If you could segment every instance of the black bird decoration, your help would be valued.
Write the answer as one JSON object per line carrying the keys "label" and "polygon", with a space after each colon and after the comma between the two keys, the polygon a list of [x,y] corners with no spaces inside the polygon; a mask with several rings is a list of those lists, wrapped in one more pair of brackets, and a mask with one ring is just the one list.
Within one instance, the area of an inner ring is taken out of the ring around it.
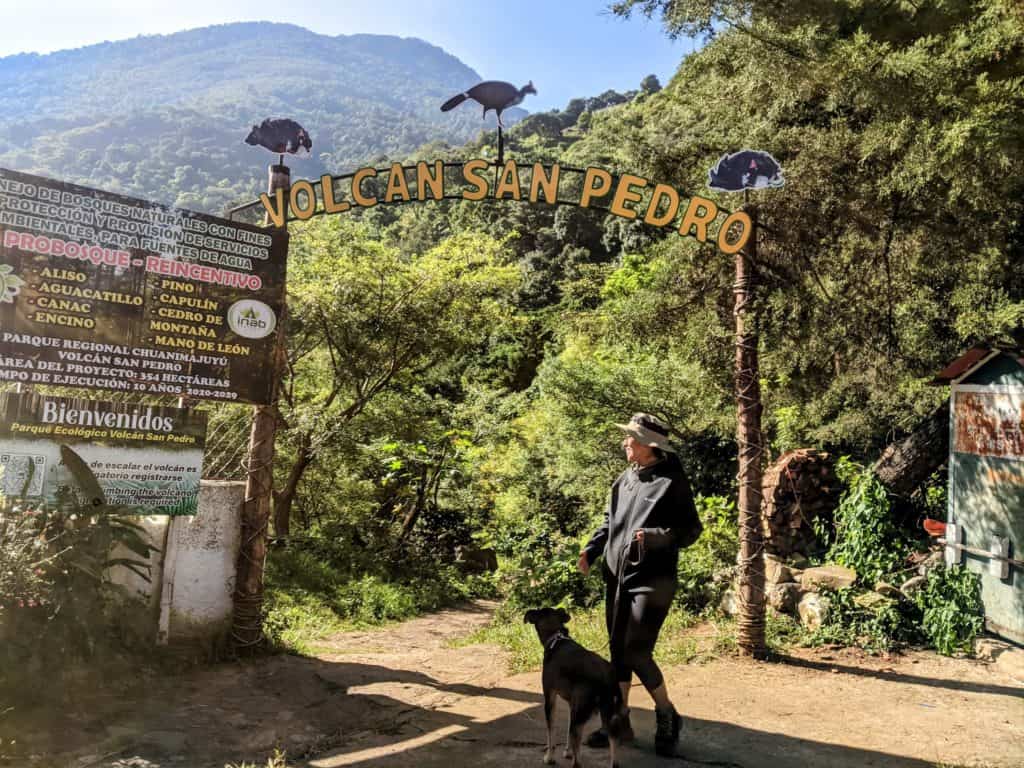
{"label": "black bird decoration", "polygon": [[531,81],[521,88],[516,88],[513,84],[502,81],[484,81],[474,86],[466,91],[451,98],[441,106],[441,111],[446,112],[453,109],[468,99],[472,99],[483,105],[483,117],[486,118],[486,113],[490,110],[496,111],[499,127],[504,128],[501,116],[503,110],[521,103],[526,95],[537,93]]}
{"label": "black bird decoration", "polygon": [[287,118],[279,119],[268,119],[262,121],[259,126],[253,125],[252,130],[245,140],[246,144],[262,146],[272,152],[280,154],[286,153],[295,154],[304,150],[304,154],[309,154],[312,146],[312,141],[305,129],[295,121]]}

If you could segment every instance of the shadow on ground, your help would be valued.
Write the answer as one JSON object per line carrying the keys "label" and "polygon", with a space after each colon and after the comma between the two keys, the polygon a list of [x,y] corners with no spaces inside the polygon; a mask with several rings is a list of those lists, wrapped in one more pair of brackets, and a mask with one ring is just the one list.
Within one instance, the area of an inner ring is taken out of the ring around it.
{"label": "shadow on ground", "polygon": [[[321,768],[343,766],[440,768],[537,766],[541,761],[545,738],[541,698],[536,692],[516,687],[445,683],[426,673],[363,663],[277,656],[260,662],[221,665],[196,679],[192,672],[177,680],[156,680],[143,699],[126,698],[122,707],[90,700],[57,712],[39,712],[29,722],[21,716],[22,737],[6,765],[72,768],[163,768],[174,766],[221,768],[226,762],[244,759],[262,763],[275,744],[287,750],[290,764]],[[673,761],[655,758],[652,753],[653,712],[634,708],[634,723],[640,741],[622,754],[622,768],[664,765],[801,768],[872,766],[880,768],[934,768],[932,762],[761,731],[721,721],[688,718],[680,758]],[[420,707],[386,694],[372,692],[375,686],[393,690],[395,686],[413,696],[421,693],[430,703]],[[564,704],[556,720],[556,741],[565,744]],[[606,765],[606,755],[587,750],[587,765]]]}
{"label": "shadow on ground", "polygon": [[855,667],[827,662],[804,659],[786,655],[775,658],[776,663],[823,672],[838,673],[887,681],[965,692],[1009,696],[1016,698],[1022,697],[1022,689],[1017,687],[967,681],[909,675],[886,670],[877,670]]}

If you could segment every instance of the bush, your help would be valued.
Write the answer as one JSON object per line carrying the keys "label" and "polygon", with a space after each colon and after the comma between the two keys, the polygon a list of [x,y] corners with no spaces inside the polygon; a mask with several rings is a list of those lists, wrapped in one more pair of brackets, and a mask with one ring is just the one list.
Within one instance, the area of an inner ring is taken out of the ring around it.
{"label": "bush", "polygon": [[929,572],[925,586],[914,595],[913,601],[907,599],[879,601],[873,606],[859,606],[854,598],[863,591],[850,588],[826,592],[831,603],[824,625],[809,637],[812,644],[831,642],[857,646],[873,651],[894,649],[908,643],[925,643],[944,656],[960,652],[971,653],[975,639],[984,626],[980,578],[965,568],[957,566],[952,568],[939,568]]}
{"label": "bush", "polygon": [[857,605],[855,598],[863,591],[853,588],[845,588],[837,590],[827,590],[822,593],[829,599],[830,606],[822,626],[809,636],[810,644],[833,643],[860,647],[873,652],[893,650],[906,643],[921,639],[918,624],[919,617],[913,604],[903,601],[885,601],[869,607]]}
{"label": "bush", "polygon": [[[89,670],[99,668],[95,661],[103,650],[109,662],[120,662],[126,649],[136,644],[132,619],[145,619],[145,609],[126,611],[120,588],[111,583],[110,574],[114,568],[126,567],[148,581],[150,553],[157,551],[144,540],[141,528],[126,515],[130,509],[105,505],[96,480],[83,461],[64,446],[61,452],[77,483],[95,503],[85,506],[72,490],[61,490],[55,505],[29,509],[5,506],[0,511],[0,685],[25,688],[29,695],[45,693],[44,688],[25,684],[42,673],[60,675],[75,668],[77,662],[89,661]],[[111,554],[116,547],[126,552],[121,557]]]}
{"label": "bush", "polygon": [[892,521],[890,503],[885,489],[872,471],[852,461],[847,457],[842,457],[837,464],[837,476],[848,486],[836,511],[834,540],[828,552],[829,560],[854,569],[864,584],[873,585],[877,580],[898,569],[909,549]]}
{"label": "bush", "polygon": [[[496,542],[505,557],[499,574],[502,591],[514,609],[542,606],[592,606],[603,598],[604,590],[598,567],[586,578],[576,569],[582,542],[578,538],[559,533],[554,520],[544,515],[537,515],[527,521],[525,530],[521,529]],[[734,501],[718,496],[699,496],[694,500],[705,529],[697,542],[680,552],[676,603],[689,611],[698,612],[717,602],[728,585],[728,580],[714,581],[714,573],[734,565],[738,548],[737,514]]]}
{"label": "bush", "polygon": [[554,519],[542,513],[526,520],[524,528],[496,539],[496,547],[504,556],[499,573],[499,583],[503,594],[514,608],[535,608],[541,606],[576,605],[592,605],[603,593],[601,581],[596,568],[590,577],[585,577],[576,569],[581,547],[578,538],[561,533]]}
{"label": "bush", "polygon": [[738,518],[734,501],[720,496],[697,496],[695,501],[703,526],[703,531],[697,542],[680,552],[678,573],[679,585],[676,602],[691,611],[700,612],[717,604],[729,584],[729,579],[714,580],[716,572],[733,567],[738,553]]}
{"label": "bush", "polygon": [[43,567],[51,554],[51,544],[41,533],[40,521],[34,514],[11,513],[0,513],[0,625],[4,620],[4,612],[32,608],[44,602],[50,584],[45,578]]}
{"label": "bush", "polygon": [[[827,592],[831,605],[825,624],[810,637],[811,643],[832,642],[859,646],[871,650],[889,650],[907,643],[924,642],[945,656],[970,649],[983,624],[983,608],[980,595],[980,579],[962,568],[940,569],[930,571],[926,584],[911,600],[877,600],[871,605],[858,605],[854,598],[864,591],[853,588]],[[885,489],[871,471],[844,457],[838,462],[837,475],[848,486],[835,515],[835,529],[828,554],[830,560],[854,569],[860,582],[868,586],[900,569],[910,546],[892,520],[892,508]],[[924,512],[940,511],[944,501],[944,490],[932,481],[924,491],[920,506]]]}
{"label": "bush", "polygon": [[961,566],[942,568],[931,571],[923,588],[915,594],[915,603],[921,614],[921,628],[928,641],[940,654],[949,655],[959,652],[972,653],[974,641],[984,625],[980,577]]}

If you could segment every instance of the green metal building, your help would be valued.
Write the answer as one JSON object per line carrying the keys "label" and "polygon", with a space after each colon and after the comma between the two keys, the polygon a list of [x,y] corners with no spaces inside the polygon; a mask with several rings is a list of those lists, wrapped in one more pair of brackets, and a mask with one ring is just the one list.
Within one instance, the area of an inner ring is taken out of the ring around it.
{"label": "green metal building", "polygon": [[973,348],[940,372],[935,382],[951,385],[948,525],[946,532],[946,560],[950,563],[964,563],[971,570],[980,574],[988,630],[1017,643],[1024,643],[1024,451],[1024,349],[979,346]]}

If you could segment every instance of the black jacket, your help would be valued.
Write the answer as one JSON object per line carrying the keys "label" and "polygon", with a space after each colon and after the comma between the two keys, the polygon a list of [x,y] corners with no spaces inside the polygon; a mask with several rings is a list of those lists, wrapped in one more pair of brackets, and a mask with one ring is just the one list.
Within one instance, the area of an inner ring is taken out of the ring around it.
{"label": "black jacket", "polygon": [[[677,584],[678,549],[689,546],[696,541],[702,530],[689,483],[678,459],[674,454],[667,454],[665,459],[649,467],[630,467],[621,474],[613,484],[603,524],[593,535],[584,550],[591,566],[599,556],[604,555],[606,578],[618,579],[621,567],[623,571],[623,587],[632,592],[648,592]],[[635,531],[643,529],[645,545],[641,551],[633,540]]]}

